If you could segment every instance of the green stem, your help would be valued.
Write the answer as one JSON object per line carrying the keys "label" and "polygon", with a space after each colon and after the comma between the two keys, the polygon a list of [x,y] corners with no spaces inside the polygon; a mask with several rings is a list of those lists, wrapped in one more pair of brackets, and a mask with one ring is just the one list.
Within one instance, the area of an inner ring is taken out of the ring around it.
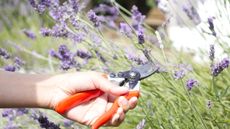
{"label": "green stem", "polygon": [[217,100],[219,100],[219,98],[217,90],[215,83],[215,78],[216,77],[212,76],[212,83],[213,91],[215,94],[216,101]]}
{"label": "green stem", "polygon": [[208,129],[202,117],[195,106],[190,96],[188,91],[183,84],[182,80],[180,81],[181,83],[181,85],[185,91],[189,100],[190,104],[190,105],[192,108],[197,114],[201,121],[201,124],[205,127],[203,128]]}
{"label": "green stem", "polygon": [[[148,115],[145,109],[143,108],[142,109],[143,113],[145,114],[146,118],[149,122],[152,128],[153,126],[154,128],[154,124],[153,124],[151,119],[149,119]],[[140,98],[141,102],[145,102],[144,101],[140,96],[139,100]],[[145,106],[141,103],[140,102],[142,108],[143,106],[144,107]]]}

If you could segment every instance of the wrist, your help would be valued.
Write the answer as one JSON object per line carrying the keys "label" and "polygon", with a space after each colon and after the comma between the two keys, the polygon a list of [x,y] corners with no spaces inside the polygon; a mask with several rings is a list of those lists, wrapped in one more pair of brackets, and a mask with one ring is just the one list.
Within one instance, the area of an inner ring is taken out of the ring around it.
{"label": "wrist", "polygon": [[56,85],[56,81],[55,81],[56,76],[50,76],[46,77],[46,79],[40,81],[35,84],[36,86],[37,106],[40,108],[53,109],[52,102],[52,100],[54,93]]}

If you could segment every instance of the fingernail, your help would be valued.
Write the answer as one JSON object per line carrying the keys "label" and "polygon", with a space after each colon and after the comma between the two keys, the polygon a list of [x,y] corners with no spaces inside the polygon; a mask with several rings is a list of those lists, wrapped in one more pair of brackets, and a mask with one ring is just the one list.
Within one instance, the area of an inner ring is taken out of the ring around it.
{"label": "fingernail", "polygon": [[113,118],[112,123],[115,124],[119,121],[119,115],[117,114],[115,114]]}
{"label": "fingernail", "polygon": [[123,112],[123,108],[121,107],[119,107],[117,111],[117,112],[119,115]]}

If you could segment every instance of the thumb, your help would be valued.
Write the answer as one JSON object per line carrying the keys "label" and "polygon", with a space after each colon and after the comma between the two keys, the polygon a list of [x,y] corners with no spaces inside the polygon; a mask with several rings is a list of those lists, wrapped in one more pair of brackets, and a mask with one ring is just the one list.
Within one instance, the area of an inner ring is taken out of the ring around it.
{"label": "thumb", "polygon": [[96,81],[95,79],[96,83],[95,84],[96,88],[101,90],[107,93],[115,95],[122,95],[128,93],[128,88],[126,87],[121,87],[117,85],[116,85],[109,81],[107,77],[104,76],[106,75],[101,75],[103,76],[97,76]]}

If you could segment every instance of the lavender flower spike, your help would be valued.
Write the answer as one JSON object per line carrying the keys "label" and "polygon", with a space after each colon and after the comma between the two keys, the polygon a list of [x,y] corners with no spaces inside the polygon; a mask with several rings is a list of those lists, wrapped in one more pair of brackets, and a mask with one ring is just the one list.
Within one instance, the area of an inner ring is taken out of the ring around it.
{"label": "lavender flower spike", "polygon": [[77,50],[76,54],[78,54],[76,55],[83,59],[88,59],[92,57],[91,53],[90,53],[87,51],[81,50]]}
{"label": "lavender flower spike", "polygon": [[210,18],[208,18],[208,22],[210,31],[211,31],[213,36],[216,36],[216,32],[214,28],[213,18],[214,19],[213,17]]}
{"label": "lavender flower spike", "polygon": [[183,70],[178,70],[180,71],[175,71],[173,75],[173,78],[177,80],[183,78],[185,75],[185,71]]}
{"label": "lavender flower spike", "polygon": [[32,31],[25,29],[23,31],[25,35],[29,38],[34,40],[35,38],[36,40],[36,36]]}
{"label": "lavender flower spike", "polygon": [[16,67],[12,65],[7,65],[9,66],[5,66],[4,69],[5,71],[14,72],[16,71]]}
{"label": "lavender flower spike", "polygon": [[121,22],[120,25],[120,31],[121,33],[126,35],[127,37],[131,38],[132,34],[132,30],[129,25],[123,22]]}
{"label": "lavender flower spike", "polygon": [[214,45],[210,45],[209,58],[212,62],[213,61],[215,57],[215,50]]}
{"label": "lavender flower spike", "polygon": [[52,122],[48,120],[48,118],[44,116],[40,115],[37,120],[39,123],[41,128],[50,129],[60,129],[60,127]]}
{"label": "lavender flower spike", "polygon": [[18,69],[24,64],[25,64],[23,60],[22,61],[19,57],[15,57],[14,60],[14,64]]}
{"label": "lavender flower spike", "polygon": [[141,25],[143,24],[145,17],[144,15],[143,15],[139,12],[137,7],[135,6],[133,6],[131,11],[132,13],[132,26],[133,26],[135,30],[137,30],[141,29],[142,26]]}
{"label": "lavender flower spike", "polygon": [[77,55],[76,54],[71,52],[66,45],[63,44],[59,46],[58,52],[53,51],[55,50],[50,50],[49,54],[53,57],[59,59],[60,61],[60,65],[61,69],[66,70],[71,69],[69,68],[73,68],[75,67],[77,63],[75,59],[73,58]]}
{"label": "lavender flower spike", "polygon": [[198,85],[198,81],[193,79],[188,79],[186,83],[187,89],[190,91],[194,86]]}
{"label": "lavender flower spike", "polygon": [[87,15],[88,15],[89,20],[93,23],[94,23],[95,28],[96,27],[99,27],[101,23],[99,16],[97,16],[95,12],[92,10],[90,10]]}
{"label": "lavender flower spike", "polygon": [[138,38],[138,42],[139,44],[143,44],[145,41],[144,35],[143,31],[139,30],[137,33]]}
{"label": "lavender flower spike", "polygon": [[201,20],[200,16],[195,8],[191,5],[184,5],[183,8],[183,10],[190,20],[192,20],[195,24],[199,24],[201,21]]}
{"label": "lavender flower spike", "polygon": [[0,56],[1,56],[5,59],[9,59],[10,58],[10,54],[5,50],[6,49],[0,48]]}
{"label": "lavender flower spike", "polygon": [[224,69],[228,68],[230,63],[230,59],[228,58],[224,58],[222,61],[212,66],[211,71],[213,76],[218,76]]}

